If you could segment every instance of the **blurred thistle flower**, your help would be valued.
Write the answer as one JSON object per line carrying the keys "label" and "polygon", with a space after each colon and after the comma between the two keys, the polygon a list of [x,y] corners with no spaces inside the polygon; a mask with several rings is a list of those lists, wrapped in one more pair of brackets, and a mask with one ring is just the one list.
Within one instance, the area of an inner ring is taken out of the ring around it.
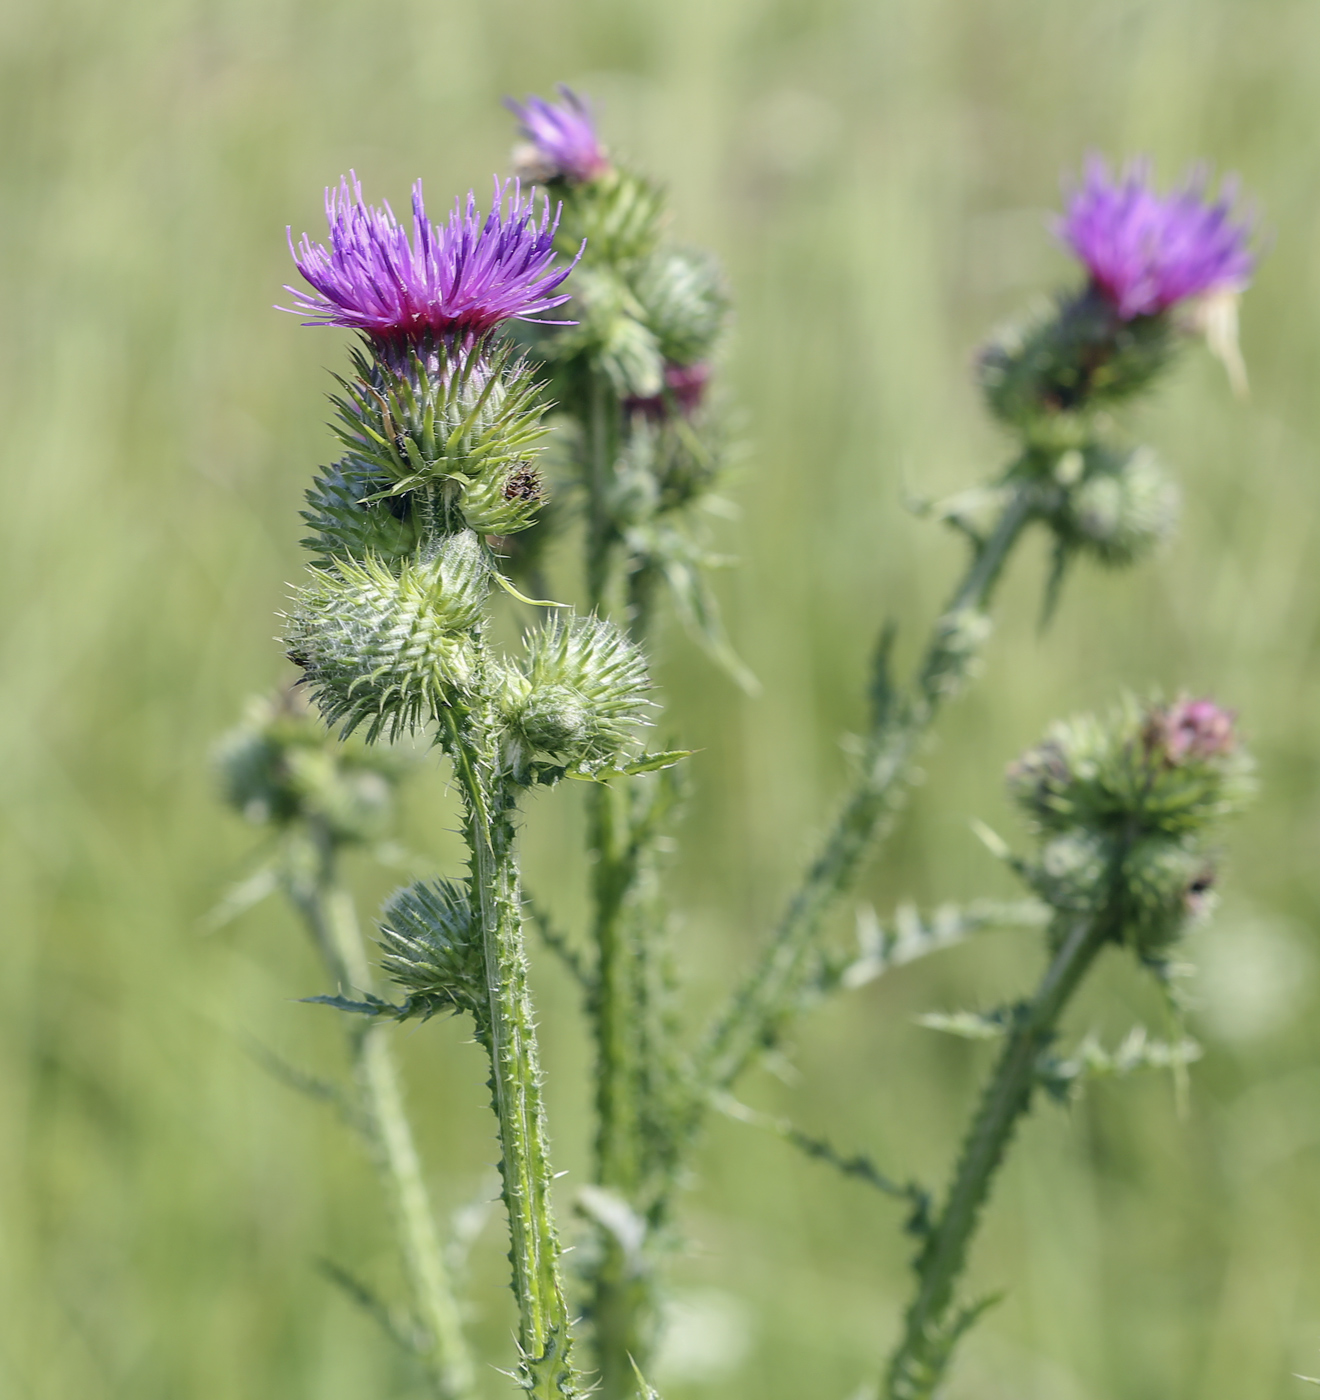
{"label": "blurred thistle flower", "polygon": [[1182,187],[1162,197],[1153,190],[1151,164],[1146,158],[1130,161],[1119,178],[1112,178],[1104,159],[1093,155],[1087,162],[1082,184],[1071,193],[1057,232],[1086,266],[1094,285],[1124,321],[1161,313],[1190,298],[1239,293],[1247,286],[1256,261],[1248,246],[1250,225],[1232,218],[1237,185],[1225,180],[1216,201],[1209,201],[1205,168],[1193,168]]}
{"label": "blurred thistle flower", "polygon": [[286,285],[297,305],[286,310],[312,317],[306,324],[339,326],[362,331],[379,342],[436,335],[475,338],[505,319],[530,319],[569,300],[568,293],[555,294],[576,263],[554,266],[558,213],[552,221],[547,198],[537,220],[534,198],[523,199],[518,181],[496,182],[492,210],[483,222],[472,191],[463,206],[458,199],[446,225],[432,225],[426,215],[420,179],[412,188],[413,228],[411,241],[386,202],[379,208],[365,204],[356,174],[352,173],[325,193],[330,249],[304,236],[295,249],[289,229],[289,246],[299,271],[315,291],[310,294]]}
{"label": "blurred thistle flower", "polygon": [[648,396],[629,396],[624,401],[624,408],[654,421],[660,421],[670,417],[675,408],[683,417],[690,418],[699,409],[704,399],[711,372],[709,363],[699,362],[691,365],[667,364],[663,372],[664,386],[659,394]]}
{"label": "blurred thistle flower", "polygon": [[1167,707],[1152,711],[1146,739],[1153,751],[1160,752],[1170,765],[1207,759],[1232,752],[1236,745],[1234,726],[1235,713],[1221,707],[1209,699],[1190,699],[1184,698]]}
{"label": "blurred thistle flower", "polygon": [[546,181],[561,178],[573,183],[584,183],[598,178],[609,170],[609,163],[598,138],[589,104],[561,83],[557,88],[561,101],[555,104],[536,96],[529,96],[523,105],[507,97],[504,103],[517,118],[531,146],[519,148],[515,155],[520,173],[533,180]]}

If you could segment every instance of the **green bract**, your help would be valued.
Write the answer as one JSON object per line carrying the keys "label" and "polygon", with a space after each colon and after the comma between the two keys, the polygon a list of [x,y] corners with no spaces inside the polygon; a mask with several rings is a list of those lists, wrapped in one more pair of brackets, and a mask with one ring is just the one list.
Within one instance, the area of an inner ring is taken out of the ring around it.
{"label": "green bract", "polygon": [[430,339],[402,350],[392,362],[354,351],[355,378],[339,380],[344,394],[334,400],[339,413],[335,429],[355,462],[379,474],[388,484],[380,494],[395,496],[422,488],[456,487],[478,479],[497,479],[525,461],[546,430],[541,420],[546,406],[530,366],[515,354],[512,345],[480,341],[470,349]]}
{"label": "green bract", "polygon": [[1060,299],[1044,313],[1001,331],[982,351],[977,368],[990,412],[1033,444],[1061,448],[1082,445],[1089,436],[1089,419],[1095,412],[1125,402],[1145,390],[1169,363],[1177,345],[1168,315],[1139,316],[1124,322],[1101,296],[1089,291]]}

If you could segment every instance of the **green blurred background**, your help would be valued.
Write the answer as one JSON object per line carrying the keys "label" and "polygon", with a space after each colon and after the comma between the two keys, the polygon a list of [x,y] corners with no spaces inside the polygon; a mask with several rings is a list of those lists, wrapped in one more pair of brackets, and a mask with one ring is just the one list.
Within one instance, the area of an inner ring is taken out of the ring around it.
{"label": "green blurred background", "polygon": [[[741,519],[720,540],[744,561],[721,584],[734,639],[766,684],[763,699],[744,700],[675,632],[659,667],[677,734],[702,753],[674,880],[695,1011],[742,965],[829,816],[847,771],[838,736],[861,724],[865,658],[882,615],[900,618],[909,656],[960,562],[958,543],[904,511],[905,496],[968,486],[1005,452],[968,383],[969,356],[990,325],[1071,271],[1044,225],[1061,176],[1089,149],[1152,152],[1167,178],[1201,155],[1238,172],[1260,203],[1269,255],[1243,307],[1252,399],[1233,402],[1221,369],[1197,351],[1132,427],[1173,463],[1187,494],[1182,532],[1160,560],[1119,578],[1079,570],[1048,636],[1036,634],[1043,550],[1016,560],[983,682],[946,719],[917,802],[859,896],[880,908],[1012,890],[967,826],[974,816],[1021,840],[1000,790],[1003,765],[1055,715],[1106,703],[1122,685],[1211,692],[1239,709],[1262,764],[1263,798],[1235,830],[1223,911],[1193,942],[1206,1052],[1181,1119],[1163,1078],[1100,1087],[1074,1110],[1044,1109],[1023,1132],[974,1258],[974,1285],[1010,1290],[965,1346],[951,1400],[1262,1400],[1305,1392],[1291,1371],[1320,1371],[1320,1025],[1316,1012],[1320,717],[1317,357],[1320,339],[1320,11],[1313,0],[609,0],[260,0],[12,0],[0,10],[0,402],[4,431],[3,939],[0,943],[0,1394],[49,1400],[330,1400],[409,1393],[385,1341],[315,1270],[325,1255],[390,1288],[393,1267],[367,1164],[329,1113],[270,1079],[247,1050],[253,1039],[313,1068],[340,1063],[334,1017],[293,999],[323,988],[296,926],[273,901],[209,938],[198,923],[257,857],[258,837],[214,802],[208,752],[249,695],[287,677],[272,617],[301,571],[296,513],[310,469],[331,451],[323,396],[345,340],[270,310],[291,271],[283,228],[321,230],[321,188],[350,167],[398,208],[419,173],[436,205],[506,167],[512,127],[498,100],[568,81],[596,96],[613,147],[669,183],[676,236],[717,249],[739,305],[726,372],[747,416]],[[744,1127],[716,1123],[685,1202],[693,1245],[677,1263],[668,1398],[847,1399],[878,1367],[907,1288],[899,1208]],[[816,1012],[794,1032],[796,1074],[753,1077],[745,1095],[904,1173],[942,1179],[987,1053],[914,1026],[920,1011],[997,1003],[1035,976],[1037,939],[1017,931],[930,960]],[[491,1197],[494,1151],[479,1056],[460,1025],[433,1023],[399,1034],[437,1199],[447,1214]],[[586,1166],[585,1055],[570,987],[543,958],[536,968],[564,1210]],[[526,822],[530,878],[568,921],[580,910],[574,793],[538,798]],[[490,1218],[470,1251],[475,1327],[485,1357],[505,1364],[511,1345],[500,1219]],[[1074,1020],[1111,1037],[1159,1012],[1149,989],[1115,960]],[[453,860],[452,811],[438,770],[413,785],[406,841],[432,861]],[[394,877],[363,867],[363,900],[373,904]]]}

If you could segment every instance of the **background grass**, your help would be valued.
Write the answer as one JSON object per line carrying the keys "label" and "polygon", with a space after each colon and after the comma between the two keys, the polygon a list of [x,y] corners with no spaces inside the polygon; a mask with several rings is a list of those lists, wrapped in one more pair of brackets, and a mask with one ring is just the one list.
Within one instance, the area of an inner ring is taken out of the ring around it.
{"label": "background grass", "polygon": [[[675,634],[660,666],[677,734],[701,752],[675,880],[694,1010],[709,1001],[748,956],[842,788],[840,733],[860,724],[865,656],[882,615],[898,617],[910,652],[949,584],[959,547],[903,510],[905,491],[937,495],[971,483],[1004,453],[968,385],[968,357],[991,324],[1069,271],[1043,224],[1060,176],[1088,150],[1152,152],[1167,178],[1201,155],[1239,172],[1259,201],[1270,254],[1243,309],[1252,401],[1233,403],[1217,366],[1195,354],[1133,428],[1175,464],[1188,496],[1180,538],[1160,561],[1117,578],[1079,570],[1047,637],[1034,630],[1044,558],[1017,560],[983,683],[948,717],[917,802],[860,896],[882,907],[1010,889],[966,827],[974,815],[1019,838],[1000,790],[1002,766],[1056,714],[1106,703],[1122,685],[1211,692],[1239,708],[1262,764],[1263,799],[1233,833],[1226,907],[1195,943],[1206,1053],[1182,1119],[1163,1080],[1101,1087],[1073,1111],[1043,1110],[1024,1132],[974,1259],[977,1286],[1010,1288],[965,1349],[951,1400],[1270,1400],[1302,1391],[1289,1373],[1320,1369],[1320,1035],[1315,974],[1320,713],[1317,354],[1320,350],[1320,9],[1307,0],[669,0],[377,0],[54,1],[0,8],[0,420],[5,461],[0,761],[5,931],[0,947],[0,1393],[44,1400],[321,1400],[409,1393],[384,1341],[315,1270],[326,1255],[389,1288],[392,1264],[366,1164],[331,1116],[272,1081],[246,1051],[252,1037],[305,1065],[337,1064],[338,1032],[329,1013],[292,1002],[321,984],[291,919],[273,904],[207,939],[197,921],[253,859],[254,836],[214,803],[206,756],[247,695],[285,677],[272,615],[300,570],[296,510],[310,469],[330,451],[323,395],[344,345],[269,309],[290,272],[283,228],[319,230],[321,188],[350,166],[397,207],[419,173],[436,205],[506,165],[511,127],[497,100],[567,80],[596,95],[613,145],[668,181],[677,235],[719,251],[740,308],[727,374],[746,410],[751,448],[738,489],[745,517],[723,540],[744,562],[723,585],[733,633],[766,689],[745,701]],[[848,1397],[877,1367],[908,1285],[898,1209],[740,1126],[715,1124],[687,1201],[693,1248],[680,1261],[670,1397]],[[893,976],[802,1024],[788,1083],[760,1075],[746,1094],[903,1172],[942,1176],[987,1054],[913,1026],[922,1009],[994,1004],[1033,977],[1040,953],[1031,935],[1005,933]],[[400,1035],[438,1200],[447,1212],[490,1197],[493,1150],[478,1054],[455,1024]],[[584,1056],[570,990],[550,966],[537,969],[564,1209],[585,1166]],[[570,920],[573,799],[542,796],[527,821],[531,878]],[[473,1245],[474,1327],[488,1358],[510,1347],[499,1219]],[[1157,1012],[1148,989],[1115,961],[1076,1019],[1111,1036]],[[408,842],[435,861],[453,855],[442,776],[429,772],[410,798]],[[368,907],[392,877],[362,870]]]}

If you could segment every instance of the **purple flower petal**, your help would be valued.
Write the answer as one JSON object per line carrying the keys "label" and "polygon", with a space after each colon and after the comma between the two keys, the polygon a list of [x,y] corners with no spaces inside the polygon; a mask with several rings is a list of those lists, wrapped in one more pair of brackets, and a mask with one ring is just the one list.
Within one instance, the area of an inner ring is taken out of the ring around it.
{"label": "purple flower petal", "polygon": [[379,339],[415,338],[428,334],[476,336],[505,319],[529,319],[570,299],[556,291],[577,263],[553,267],[558,213],[552,221],[547,198],[537,219],[534,199],[524,200],[518,182],[496,182],[492,210],[482,221],[472,192],[463,206],[457,198],[447,224],[433,226],[426,215],[420,179],[412,189],[412,241],[386,202],[379,208],[365,204],[355,173],[326,191],[329,249],[304,235],[296,248],[289,229],[289,246],[299,271],[314,290],[312,294],[287,286],[297,305],[283,309],[310,316],[307,324],[340,326],[360,330]]}
{"label": "purple flower petal", "polygon": [[507,98],[504,103],[516,116],[545,169],[545,179],[560,177],[579,183],[597,178],[608,169],[608,161],[598,139],[589,105],[563,84],[557,88],[562,102],[555,104],[531,95],[523,105]]}
{"label": "purple flower petal", "polygon": [[1234,181],[1225,181],[1215,202],[1208,200],[1206,170],[1194,168],[1181,188],[1161,197],[1152,187],[1150,161],[1143,159],[1130,161],[1119,179],[1111,179],[1106,162],[1094,155],[1086,163],[1083,183],[1071,193],[1057,231],[1088,269],[1095,287],[1112,303],[1121,319],[1157,314],[1186,299],[1210,293],[1241,291],[1248,283],[1256,262],[1248,246],[1251,226],[1232,217],[1237,191]]}

